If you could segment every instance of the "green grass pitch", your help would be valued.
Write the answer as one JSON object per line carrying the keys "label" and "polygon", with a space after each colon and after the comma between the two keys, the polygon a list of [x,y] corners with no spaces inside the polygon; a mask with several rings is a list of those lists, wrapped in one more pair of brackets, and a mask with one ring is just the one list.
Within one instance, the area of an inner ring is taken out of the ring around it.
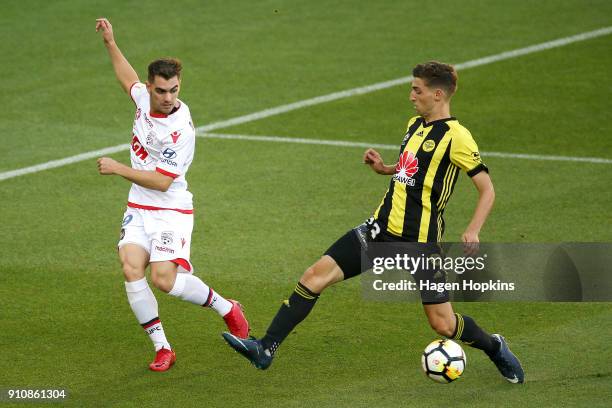
{"label": "green grass pitch", "polygon": [[[525,366],[527,383],[518,387],[505,382],[482,352],[466,347],[468,366],[462,379],[446,387],[427,380],[420,371],[420,352],[434,337],[419,304],[363,301],[358,279],[326,290],[310,317],[284,342],[270,371],[258,372],[226,346],[220,336],[225,327],[215,314],[156,292],[167,336],[177,352],[178,364],[167,373],[150,373],[146,366],[154,353],[128,306],[115,248],[129,184],[116,177],[98,177],[94,159],[0,182],[2,254],[0,261],[1,388],[63,387],[71,391],[66,406],[331,407],[549,406],[604,407],[612,400],[611,303],[455,303],[456,310],[473,316],[486,330],[503,333]],[[412,65],[432,58],[457,63],[612,25],[612,3],[604,0],[418,2],[414,1],[332,2],[259,1],[97,2],[26,0],[4,4],[0,17],[3,99],[0,120],[3,150],[0,173],[129,141],[133,106],[116,81],[102,41],[93,29],[96,16],[110,17],[120,47],[143,79],[147,62],[168,54],[182,59],[185,67],[181,98],[188,103],[198,126],[325,94],[409,75]],[[291,291],[302,272],[340,235],[369,216],[386,190],[388,179],[373,174],[361,162],[362,148],[207,139],[198,139],[196,157],[187,177],[197,205],[191,257],[199,276],[222,294],[242,301],[256,335],[262,335],[280,303]],[[483,151],[612,158],[611,35],[459,72],[459,87],[451,111],[472,132]],[[495,208],[480,237],[485,242],[612,242],[612,164],[509,159],[485,156],[498,194]],[[407,119],[413,114],[406,85],[297,110],[215,132],[400,144]],[[471,215],[477,194],[463,174],[446,213],[446,240],[457,241]],[[396,152],[384,150],[386,162],[394,161]],[[127,163],[127,151],[111,156]]]}

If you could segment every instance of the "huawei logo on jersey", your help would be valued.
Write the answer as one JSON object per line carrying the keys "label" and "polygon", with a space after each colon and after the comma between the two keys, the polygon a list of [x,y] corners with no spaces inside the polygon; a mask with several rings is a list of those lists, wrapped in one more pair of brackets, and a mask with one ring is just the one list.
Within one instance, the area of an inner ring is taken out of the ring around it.
{"label": "huawei logo on jersey", "polygon": [[396,167],[396,173],[393,177],[393,179],[401,183],[409,185],[414,187],[415,181],[412,177],[418,172],[418,158],[416,158],[412,152],[408,151],[404,151],[401,156]]}
{"label": "huawei logo on jersey", "polygon": [[406,177],[411,177],[418,172],[418,160],[411,151],[404,151],[400,157],[400,159],[396,167],[396,171],[399,176]]}
{"label": "huawei logo on jersey", "polygon": [[144,147],[141,143],[136,135],[133,135],[133,138],[131,144],[132,151],[141,159],[144,161],[148,156],[148,153]]}

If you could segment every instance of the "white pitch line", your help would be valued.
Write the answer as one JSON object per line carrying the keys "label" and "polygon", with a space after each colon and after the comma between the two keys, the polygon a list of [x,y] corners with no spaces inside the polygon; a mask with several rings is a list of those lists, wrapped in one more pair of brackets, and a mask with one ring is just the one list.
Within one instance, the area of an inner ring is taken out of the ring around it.
{"label": "white pitch line", "polygon": [[99,157],[104,155],[116,153],[121,151],[128,150],[129,146],[128,144],[124,144],[97,150],[84,153],[57,160],[55,160],[32,166],[15,170],[0,173],[0,181],[28,174],[34,173],[67,165],[90,159]]}
{"label": "white pitch line", "polygon": [[[408,83],[414,79],[411,75],[387,81],[337,92],[267,109],[246,115],[198,127],[196,131],[205,132],[246,123],[277,115],[306,107],[385,89]],[[472,68],[533,53],[564,46],[573,43],[607,35],[612,33],[612,26],[599,29],[542,43],[496,54],[465,62],[454,65],[455,69],[460,70]]]}
{"label": "white pitch line", "polygon": [[[322,145],[344,147],[377,148],[387,150],[399,150],[399,145],[367,143],[368,142],[355,142],[340,140],[331,140],[270,136],[231,134],[202,133],[197,135],[200,137],[214,139],[257,141],[262,142],[285,143],[316,145]],[[584,157],[545,155],[528,154],[504,152],[494,152],[482,151],[480,155],[488,157],[508,158],[534,160],[578,162],[582,162],[600,164],[612,164],[612,159],[592,157]]]}
{"label": "white pitch line", "polygon": [[[306,107],[376,91],[408,83],[412,80],[412,75],[391,80],[337,92],[267,109],[257,112],[202,126],[195,129],[200,133],[229,127],[254,121]],[[454,65],[457,70],[467,69],[550,49],[564,46],[573,43],[607,35],[612,33],[612,26],[599,29],[538,44],[522,48],[504,52],[461,63]],[[129,145],[119,145],[51,161],[28,167],[0,173],[0,181],[67,165],[97,157],[101,155],[119,152],[128,149]]]}
{"label": "white pitch line", "polygon": [[380,144],[363,142],[355,142],[340,140],[308,139],[310,138],[296,138],[276,136],[251,135],[235,134],[200,133],[199,133],[197,136],[204,138],[215,139],[236,140],[257,141],[279,143],[289,143],[315,145],[323,145],[343,147],[358,147],[367,148],[390,149],[398,149],[399,145]]}
{"label": "white pitch line", "polygon": [[543,155],[527,154],[517,153],[495,152],[490,152],[484,151],[480,153],[484,156],[504,158],[528,159],[532,160],[551,161],[585,162],[587,163],[602,164],[612,164],[612,159],[593,157],[560,156],[554,155]]}

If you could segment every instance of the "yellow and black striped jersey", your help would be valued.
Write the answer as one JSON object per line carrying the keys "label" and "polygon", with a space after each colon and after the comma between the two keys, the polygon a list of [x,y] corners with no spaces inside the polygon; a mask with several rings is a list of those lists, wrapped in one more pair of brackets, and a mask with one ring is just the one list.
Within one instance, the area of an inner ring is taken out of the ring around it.
{"label": "yellow and black striped jersey", "polygon": [[396,172],[392,177],[389,188],[374,215],[381,230],[402,240],[414,242],[440,242],[444,229],[443,212],[453,191],[460,169],[464,170],[471,177],[484,170],[488,172],[487,168],[482,162],[477,145],[469,131],[453,117],[426,123],[421,116],[411,118],[408,123],[407,131],[400,149]]}

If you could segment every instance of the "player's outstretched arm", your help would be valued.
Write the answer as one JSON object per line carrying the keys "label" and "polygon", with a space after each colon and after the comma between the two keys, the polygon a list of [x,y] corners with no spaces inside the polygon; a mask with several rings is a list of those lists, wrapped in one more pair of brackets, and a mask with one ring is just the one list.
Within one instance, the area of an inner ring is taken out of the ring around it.
{"label": "player's outstretched arm", "polygon": [[101,175],[118,175],[130,181],[143,187],[164,192],[168,190],[173,181],[173,178],[155,171],[138,170],[134,169],[107,157],[102,157],[97,160],[98,170]]}
{"label": "player's outstretched arm", "polygon": [[96,33],[101,31],[104,42],[109,54],[116,76],[125,92],[129,93],[131,85],[140,81],[136,72],[123,55],[115,42],[112,26],[108,19],[104,18],[98,18],[96,21]]}
{"label": "player's outstretched arm", "polygon": [[374,149],[370,148],[364,153],[363,160],[364,163],[369,165],[372,170],[379,174],[384,175],[391,175],[395,173],[395,165],[389,166],[390,165],[385,165],[380,154]]}
{"label": "player's outstretched arm", "polygon": [[476,251],[478,247],[479,239],[478,235],[488,216],[493,206],[495,199],[495,191],[490,177],[488,173],[482,170],[481,172],[472,177],[472,181],[479,193],[479,198],[471,221],[462,236],[462,241],[465,245],[465,251],[468,253],[472,253]]}

